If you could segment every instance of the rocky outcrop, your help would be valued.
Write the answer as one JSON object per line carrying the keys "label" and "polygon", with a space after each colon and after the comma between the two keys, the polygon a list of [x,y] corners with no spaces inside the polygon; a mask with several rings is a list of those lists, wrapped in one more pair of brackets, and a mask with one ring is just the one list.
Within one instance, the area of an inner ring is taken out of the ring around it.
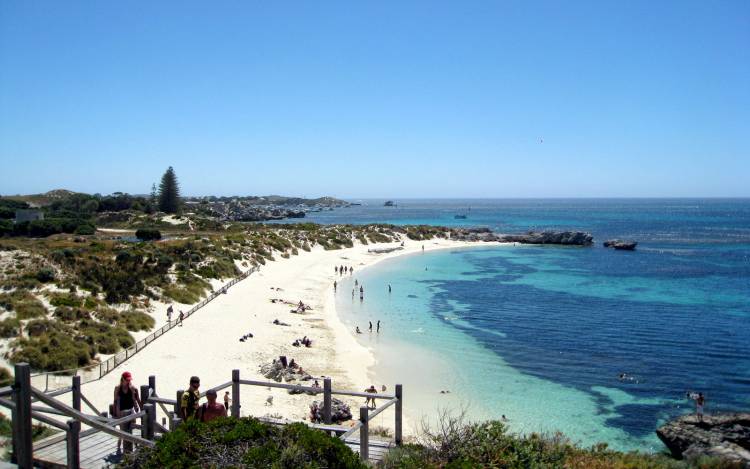
{"label": "rocky outcrop", "polygon": [[292,359],[287,366],[285,365],[286,357],[278,360],[275,359],[270,363],[265,364],[260,367],[261,374],[268,379],[271,379],[277,382],[281,382],[294,383],[298,381],[308,381],[312,379],[311,375],[306,372],[297,364]]}
{"label": "rocky outcrop", "polygon": [[670,421],[656,431],[657,435],[668,448],[674,457],[681,459],[693,459],[704,455],[721,458],[738,464],[742,467],[750,469],[750,413],[723,413],[703,417],[702,421],[695,415],[686,415]]}
{"label": "rocky outcrop", "polygon": [[617,250],[634,250],[638,243],[634,241],[627,241],[616,239],[608,240],[603,243],[603,247],[613,248]]}
{"label": "rocky outcrop", "polygon": [[516,235],[504,235],[500,236],[500,241],[528,244],[544,244],[565,245],[588,246],[593,243],[593,236],[589,233],[578,231],[544,231],[540,232],[530,231],[528,233]]}
{"label": "rocky outcrop", "polygon": [[[336,398],[332,398],[331,407],[331,419],[333,423],[340,423],[352,419],[352,414],[349,405]],[[315,400],[310,406],[310,421],[314,423],[320,423],[324,421],[323,416],[323,402]]]}

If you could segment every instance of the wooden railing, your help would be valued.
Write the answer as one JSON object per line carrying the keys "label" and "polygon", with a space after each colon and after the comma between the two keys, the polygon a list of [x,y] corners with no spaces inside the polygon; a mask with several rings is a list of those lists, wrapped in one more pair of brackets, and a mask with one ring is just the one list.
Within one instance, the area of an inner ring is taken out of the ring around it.
{"label": "wooden railing", "polygon": [[[73,376],[71,386],[47,393],[32,386],[29,365],[24,363],[15,364],[15,380],[12,386],[0,388],[0,405],[10,409],[12,413],[13,446],[12,461],[21,468],[32,468],[35,460],[33,452],[65,441],[67,450],[67,468],[80,469],[80,438],[102,432],[136,445],[152,447],[157,436],[176,428],[180,423],[180,404],[183,390],[176,391],[174,400],[157,395],[156,376],[150,376],[148,385],[141,385],[140,393],[144,405],[140,412],[116,419],[108,416],[107,412],[100,413],[81,391],[81,376]],[[323,395],[323,424],[307,423],[311,427],[334,434],[345,441],[359,430],[359,453],[362,460],[369,460],[370,437],[370,421],[391,407],[395,409],[394,428],[395,445],[402,445],[402,424],[403,392],[402,385],[396,384],[394,394],[376,394],[332,389],[332,378],[325,378],[323,388],[302,385],[240,379],[240,370],[233,370],[231,380],[209,389],[218,391],[231,387],[232,401],[230,416],[240,418],[241,386],[254,386],[271,387]],[[332,424],[332,399],[334,395],[383,399],[388,400],[372,413],[367,406],[360,407],[359,420],[351,427]],[[64,434],[48,439],[34,447],[32,443],[32,419],[64,432]],[[141,418],[141,424],[133,427],[142,429],[140,437],[114,427],[133,421]],[[160,407],[170,420],[166,427],[157,422],[157,412]],[[280,425],[289,423],[281,419],[259,418],[269,424]],[[61,402],[57,397],[71,392],[72,406]],[[86,404],[95,414],[88,414],[81,410],[82,404]],[[61,422],[58,417],[70,417],[67,421]],[[82,424],[89,428],[82,431]],[[45,405],[33,405],[34,401]]]}
{"label": "wooden railing", "polygon": [[[100,379],[143,349],[158,338],[170,330],[179,325],[179,320],[169,322],[160,328],[152,332],[145,337],[126,349],[115,354],[103,362],[85,367],[53,372],[40,373],[32,376],[32,382],[36,387],[45,391],[57,390],[62,381],[67,381],[71,375],[81,376],[84,383]],[[205,306],[222,294],[227,292],[229,288],[259,270],[259,266],[255,266],[241,274],[212,293],[205,299],[195,305],[184,314],[185,319]]]}

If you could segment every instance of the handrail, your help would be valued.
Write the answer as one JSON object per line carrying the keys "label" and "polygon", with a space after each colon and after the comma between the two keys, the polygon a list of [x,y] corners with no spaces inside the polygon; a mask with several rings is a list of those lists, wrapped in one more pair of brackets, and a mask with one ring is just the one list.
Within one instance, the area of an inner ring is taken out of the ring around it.
{"label": "handrail", "polygon": [[6,386],[2,388],[0,388],[0,397],[3,397],[12,395],[13,391],[13,390],[12,386]]}
{"label": "handrail", "polygon": [[348,437],[350,436],[360,429],[363,425],[364,424],[360,421],[359,420],[356,424],[351,427],[352,428],[338,437],[339,439],[344,440]]}
{"label": "handrail", "polygon": [[81,399],[90,409],[94,411],[97,415],[100,414],[99,410],[81,393],[80,395]]}
{"label": "handrail", "polygon": [[239,383],[247,385],[269,387],[296,390],[304,392],[311,392],[315,394],[319,394],[324,392],[323,388],[319,387],[305,386],[301,385],[281,383],[260,381],[250,380],[239,380]]}
{"label": "handrail", "polygon": [[40,413],[32,411],[32,418],[51,426],[64,431],[67,430],[67,426],[63,424],[52,418],[46,416]]}
{"label": "handrail", "polygon": [[332,390],[330,394],[338,395],[342,395],[356,397],[374,398],[381,399],[392,399],[396,397],[395,395],[387,394],[369,393],[365,392],[345,391]]}
{"label": "handrail", "polygon": [[153,447],[155,443],[151,441],[133,435],[129,433],[117,430],[99,422],[92,418],[54,399],[47,396],[36,388],[32,387],[31,393],[44,403],[54,408],[67,412],[67,415],[93,428],[96,428],[103,432],[122,439],[128,441],[146,446]]}
{"label": "handrail", "polygon": [[398,398],[393,398],[382,405],[376,410],[371,413],[368,414],[368,421],[370,421],[379,414],[395,403],[398,402]]}
{"label": "handrail", "polygon": [[16,408],[15,402],[8,400],[0,398],[0,405],[1,405],[12,410],[15,410]]}
{"label": "handrail", "polygon": [[152,402],[162,404],[167,404],[174,405],[177,403],[176,400],[172,399],[163,398],[156,396],[150,396],[147,398],[147,402]]}

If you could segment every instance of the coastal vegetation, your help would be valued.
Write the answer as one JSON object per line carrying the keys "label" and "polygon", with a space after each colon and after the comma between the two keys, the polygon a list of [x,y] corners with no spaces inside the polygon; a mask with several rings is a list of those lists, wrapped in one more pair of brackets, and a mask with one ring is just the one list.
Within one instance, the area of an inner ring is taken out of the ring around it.
{"label": "coastal vegetation", "polygon": [[[356,241],[363,244],[401,241],[405,238],[422,239],[451,236],[453,230],[441,227],[376,225],[320,225],[309,223],[274,225],[232,223],[219,225],[199,216],[184,216],[185,223],[145,226],[137,230],[135,238],[123,238],[104,233],[81,235],[62,233],[40,238],[9,236],[0,239],[0,339],[6,341],[5,358],[12,363],[27,361],[35,370],[56,371],[88,366],[134,343],[131,332],[148,331],[154,327],[153,311],[155,302],[189,304],[200,302],[212,289],[211,281],[234,278],[243,270],[280,258],[288,258],[316,247],[331,250],[352,247]],[[51,202],[55,209],[94,216],[102,200],[74,194]],[[106,207],[128,209],[135,204],[128,196],[120,195],[106,200]],[[149,217],[144,211],[139,216]]]}
{"label": "coastal vegetation", "polygon": [[[742,466],[714,458],[703,457],[687,461],[678,461],[665,454],[625,453],[608,449],[605,443],[585,449],[572,443],[561,434],[547,435],[532,434],[523,436],[510,433],[505,424],[499,421],[465,424],[461,419],[443,415],[438,429],[423,428],[415,442],[391,449],[375,467],[383,469],[476,469],[489,468],[522,469],[530,468],[547,469],[731,469]],[[154,448],[142,448],[125,458],[119,468],[249,467],[358,469],[368,467],[339,439],[299,423],[278,427],[251,418],[221,418],[208,423],[189,421],[158,440]]]}
{"label": "coastal vegetation", "polygon": [[287,469],[364,469],[368,467],[339,439],[330,437],[323,432],[312,429],[301,423],[292,424],[281,427],[266,424],[252,418],[220,418],[207,423],[190,420],[158,440],[155,448],[142,448],[125,458],[118,468],[147,468],[228,467],[257,467]]}

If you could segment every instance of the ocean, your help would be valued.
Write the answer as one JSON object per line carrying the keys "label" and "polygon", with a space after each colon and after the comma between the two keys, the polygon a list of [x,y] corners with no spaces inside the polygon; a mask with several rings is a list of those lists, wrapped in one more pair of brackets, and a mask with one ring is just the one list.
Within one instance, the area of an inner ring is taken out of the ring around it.
{"label": "ocean", "polygon": [[[700,390],[707,396],[707,412],[750,409],[750,199],[519,199],[515,200],[396,200],[397,207],[384,207],[382,199],[361,201],[364,205],[310,214],[306,220],[321,223],[382,223],[488,227],[503,234],[541,228],[591,231],[596,241],[593,247],[526,246],[476,247],[422,253],[386,260],[340,283],[336,311],[353,332],[355,325],[365,332],[356,338],[372,350],[378,362],[373,370],[375,385],[403,383],[406,409],[413,425],[433,419],[442,411],[464,414],[469,421],[505,417],[511,429],[522,433],[563,431],[571,440],[587,446],[602,441],[619,450],[661,451],[663,447],[653,432],[665,420],[694,410],[685,393]],[[600,246],[608,238],[635,239],[639,244],[635,252],[614,251]],[[355,279],[365,288],[365,301],[349,295]],[[381,332],[368,332],[368,322],[381,320]]]}

